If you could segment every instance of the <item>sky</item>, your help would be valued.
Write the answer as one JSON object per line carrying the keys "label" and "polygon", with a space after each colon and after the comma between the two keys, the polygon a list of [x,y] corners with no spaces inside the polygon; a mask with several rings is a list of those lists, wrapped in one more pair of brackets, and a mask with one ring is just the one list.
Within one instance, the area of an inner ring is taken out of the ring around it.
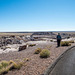
{"label": "sky", "polygon": [[75,0],[0,0],[0,32],[15,32],[22,31],[20,32],[25,31],[75,31]]}

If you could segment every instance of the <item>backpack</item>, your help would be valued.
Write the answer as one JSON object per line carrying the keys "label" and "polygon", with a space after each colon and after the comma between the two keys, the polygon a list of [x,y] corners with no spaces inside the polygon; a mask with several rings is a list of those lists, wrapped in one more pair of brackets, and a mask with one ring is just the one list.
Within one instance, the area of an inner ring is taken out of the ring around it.
{"label": "backpack", "polygon": [[61,36],[59,35],[57,35],[57,40],[61,40]]}

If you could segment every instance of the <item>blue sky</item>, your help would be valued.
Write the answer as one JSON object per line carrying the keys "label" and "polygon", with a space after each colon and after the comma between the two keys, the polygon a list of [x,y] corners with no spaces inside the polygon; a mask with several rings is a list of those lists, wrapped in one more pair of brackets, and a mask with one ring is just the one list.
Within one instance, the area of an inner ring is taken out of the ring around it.
{"label": "blue sky", "polygon": [[0,0],[0,32],[16,31],[75,31],[75,0]]}

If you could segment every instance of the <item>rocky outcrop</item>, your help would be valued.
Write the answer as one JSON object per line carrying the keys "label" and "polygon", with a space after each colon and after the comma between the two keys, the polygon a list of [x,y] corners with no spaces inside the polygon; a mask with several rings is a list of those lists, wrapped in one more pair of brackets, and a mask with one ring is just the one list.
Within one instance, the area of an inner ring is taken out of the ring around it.
{"label": "rocky outcrop", "polygon": [[18,37],[14,36],[4,36],[0,37],[0,47],[5,46],[9,44],[22,44],[22,41],[24,43],[25,42],[19,35]]}

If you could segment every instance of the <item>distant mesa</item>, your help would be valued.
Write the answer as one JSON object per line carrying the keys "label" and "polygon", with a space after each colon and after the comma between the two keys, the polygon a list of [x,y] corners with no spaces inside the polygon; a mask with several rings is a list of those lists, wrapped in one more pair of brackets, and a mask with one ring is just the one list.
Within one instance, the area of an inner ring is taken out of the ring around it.
{"label": "distant mesa", "polygon": [[35,32],[31,35],[56,35],[52,32]]}

